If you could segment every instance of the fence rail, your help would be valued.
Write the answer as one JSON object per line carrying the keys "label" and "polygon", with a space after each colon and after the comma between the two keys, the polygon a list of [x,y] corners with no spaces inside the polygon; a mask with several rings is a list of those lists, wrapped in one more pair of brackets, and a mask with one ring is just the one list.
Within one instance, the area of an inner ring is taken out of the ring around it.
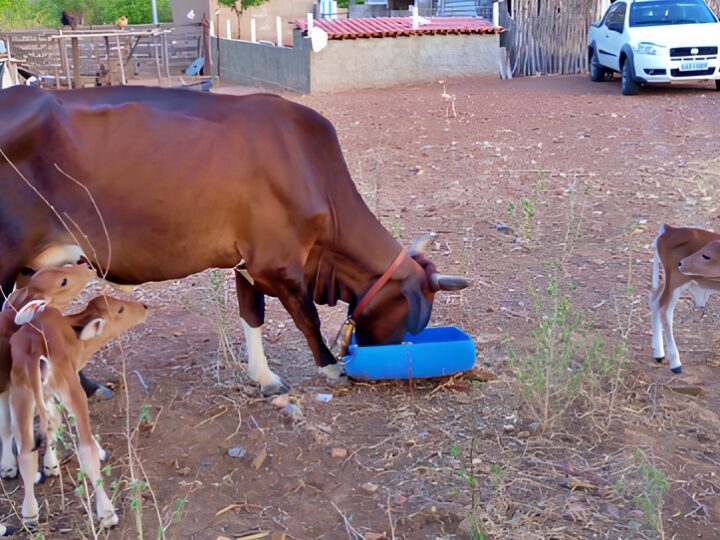
{"label": "fence rail", "polygon": [[[178,25],[163,24],[159,25],[137,25],[125,27],[125,31],[118,31],[115,26],[105,25],[79,28],[75,34],[83,35],[78,41],[80,72],[83,84],[94,82],[99,73],[106,72],[113,83],[119,80],[116,73],[120,70],[118,53],[122,55],[124,71],[128,77],[148,78],[158,75],[158,59],[164,64],[167,55],[167,66],[171,75],[178,75],[202,54],[202,29],[199,24]],[[59,30],[49,29],[20,31],[0,32],[0,39],[4,40],[12,55],[40,76],[53,77],[58,81],[64,70],[63,63],[67,57],[69,71],[75,72],[72,60],[72,38],[58,40]],[[150,35],[159,30],[168,32],[164,37]]]}

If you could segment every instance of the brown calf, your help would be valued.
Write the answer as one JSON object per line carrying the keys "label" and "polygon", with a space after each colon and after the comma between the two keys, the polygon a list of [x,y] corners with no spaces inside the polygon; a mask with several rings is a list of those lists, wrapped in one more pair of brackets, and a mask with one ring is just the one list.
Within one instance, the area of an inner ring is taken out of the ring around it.
{"label": "brown calf", "polygon": [[49,440],[44,460],[44,473],[57,476],[59,469],[55,448],[55,437],[62,418],[56,407],[45,402],[45,389],[74,416],[78,435],[78,455],[81,469],[86,473],[95,490],[96,508],[102,527],[112,527],[119,521],[112,504],[100,482],[100,460],[105,454],[92,435],[87,398],[81,386],[78,373],[86,364],[92,355],[108,342],[130,328],[143,322],[147,315],[147,307],[140,303],[101,296],[91,301],[83,312],[66,318],[55,308],[46,308],[11,337],[12,369],[10,392],[10,403],[13,416],[13,431],[18,447],[18,462],[25,489],[22,516],[25,524],[32,527],[37,526],[39,509],[34,494],[34,483],[38,470],[38,462],[33,434],[33,419],[36,406],[40,417],[40,432]]}
{"label": "brown calf", "polygon": [[61,310],[68,305],[97,274],[86,265],[82,264],[58,268],[52,268],[39,271],[27,282],[25,287],[15,290],[6,300],[0,313],[0,439],[2,443],[2,456],[0,460],[0,478],[14,478],[17,473],[17,464],[12,449],[12,433],[10,425],[9,388],[11,368],[10,338],[19,329],[19,325],[31,319],[35,312],[40,311],[47,305]]}
{"label": "brown calf", "polygon": [[[653,245],[656,250],[653,262],[652,288],[649,299],[652,316],[652,346],[655,359],[660,363],[666,356],[663,339],[667,342],[667,356],[672,373],[682,373],[682,367],[673,333],[673,312],[680,295],[686,290],[692,292],[696,307],[703,307],[711,294],[720,290],[720,272],[714,275],[706,269],[701,271],[696,259],[705,260],[703,255],[705,248],[714,245],[720,238],[720,234],[698,228],[677,228],[662,224]],[[661,264],[664,272],[664,284],[659,287],[659,268]],[[718,258],[719,254],[710,249],[714,253],[713,257]]]}

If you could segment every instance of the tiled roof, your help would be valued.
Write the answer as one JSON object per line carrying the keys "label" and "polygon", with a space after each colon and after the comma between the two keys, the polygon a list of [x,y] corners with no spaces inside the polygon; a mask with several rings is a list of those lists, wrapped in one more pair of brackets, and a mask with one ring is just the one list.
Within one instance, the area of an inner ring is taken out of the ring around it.
{"label": "tiled roof", "polygon": [[[314,21],[314,25],[323,29],[328,35],[328,39],[349,39],[379,37],[388,37],[433,34],[480,34],[499,33],[504,30],[499,27],[495,27],[488,21],[482,18],[462,17],[429,17],[429,24],[421,24],[417,30],[412,30],[412,17],[379,17],[377,18],[323,19]],[[307,23],[306,19],[297,19],[294,24],[305,33]]]}

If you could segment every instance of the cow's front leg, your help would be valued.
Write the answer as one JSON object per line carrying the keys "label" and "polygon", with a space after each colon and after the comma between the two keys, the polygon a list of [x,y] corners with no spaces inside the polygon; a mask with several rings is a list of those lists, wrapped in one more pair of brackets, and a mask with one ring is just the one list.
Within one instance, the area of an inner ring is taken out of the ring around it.
{"label": "cow's front leg", "polygon": [[289,389],[277,375],[269,368],[262,341],[262,327],[264,323],[264,295],[253,286],[254,281],[250,275],[244,270],[235,271],[236,285],[240,315],[245,337],[246,347],[248,358],[248,371],[252,380],[260,386],[260,390],[263,395],[270,395],[287,393]]}
{"label": "cow's front leg", "polygon": [[320,372],[329,378],[335,380],[339,379],[345,375],[344,371],[325,343],[320,330],[320,319],[315,305],[305,286],[303,281],[284,277],[276,280],[275,287],[278,297],[300,331],[304,334]]}
{"label": "cow's front leg", "polygon": [[34,491],[34,486],[38,473],[38,451],[34,448],[33,421],[35,407],[34,398],[30,389],[22,385],[12,385],[10,391],[10,398],[12,425],[13,432],[18,449],[18,464],[24,487],[24,496],[21,513],[24,525],[33,530],[37,528],[39,521],[39,508]]}
{"label": "cow's front leg", "polygon": [[16,458],[13,453],[12,446],[13,437],[12,435],[10,413],[9,392],[4,392],[0,397],[0,439],[2,446],[2,456],[0,460],[0,477],[5,478],[14,478],[18,471]]}

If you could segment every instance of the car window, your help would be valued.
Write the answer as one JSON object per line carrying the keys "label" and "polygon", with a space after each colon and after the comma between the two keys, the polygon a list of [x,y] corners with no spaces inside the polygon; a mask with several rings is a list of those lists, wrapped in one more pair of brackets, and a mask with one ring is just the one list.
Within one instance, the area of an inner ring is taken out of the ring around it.
{"label": "car window", "polygon": [[606,21],[606,25],[609,29],[617,31],[622,32],[624,25],[625,17],[627,9],[627,5],[623,2],[616,2],[613,6],[612,12],[609,12]]}
{"label": "car window", "polygon": [[606,13],[604,18],[602,22],[604,25],[609,26],[610,22],[613,18],[615,13],[619,7],[619,4],[612,4]]}
{"label": "car window", "polygon": [[701,24],[718,22],[717,18],[707,6],[703,0],[656,0],[635,3],[631,6],[629,22],[629,26],[633,27],[644,26],[659,26],[679,24]]}

